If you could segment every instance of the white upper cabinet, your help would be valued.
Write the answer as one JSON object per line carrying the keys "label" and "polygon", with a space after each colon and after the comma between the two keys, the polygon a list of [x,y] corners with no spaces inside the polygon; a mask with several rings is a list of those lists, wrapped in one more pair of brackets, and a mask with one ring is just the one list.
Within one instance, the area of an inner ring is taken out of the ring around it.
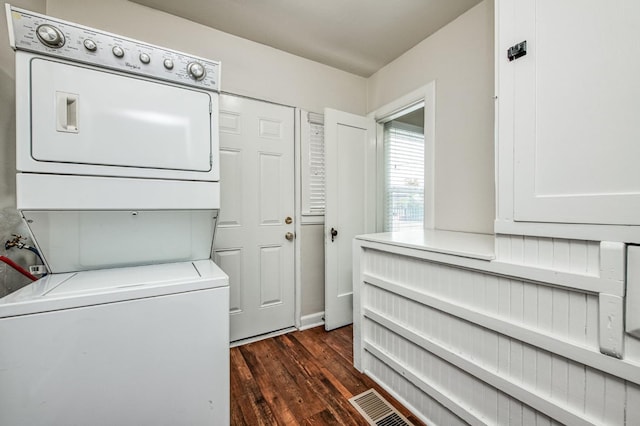
{"label": "white upper cabinet", "polygon": [[[498,218],[495,231],[501,232],[501,224],[519,222],[612,225],[640,225],[640,0],[504,0],[496,2],[497,39],[498,150]],[[507,60],[507,49],[526,40],[527,54],[512,61]]]}

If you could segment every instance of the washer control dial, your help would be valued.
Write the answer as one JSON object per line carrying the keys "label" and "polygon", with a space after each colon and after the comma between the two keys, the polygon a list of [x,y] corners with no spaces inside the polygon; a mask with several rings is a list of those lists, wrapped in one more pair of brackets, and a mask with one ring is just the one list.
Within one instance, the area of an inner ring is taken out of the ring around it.
{"label": "washer control dial", "polygon": [[42,24],[37,27],[36,32],[38,39],[44,44],[49,47],[58,48],[62,47],[65,43],[65,38],[63,34],[59,29],[52,25],[46,24]]}
{"label": "washer control dial", "polygon": [[146,53],[140,53],[139,58],[140,62],[141,62],[144,64],[149,64],[151,60],[150,56]]}
{"label": "washer control dial", "polygon": [[89,51],[94,52],[97,50],[97,44],[91,39],[85,39],[83,42],[84,47]]}
{"label": "washer control dial", "polygon": [[189,75],[193,78],[198,81],[203,79],[205,77],[206,73],[204,66],[201,63],[197,62],[190,62],[187,66],[187,70]]}
{"label": "washer control dial", "polygon": [[168,59],[164,59],[163,63],[164,67],[168,70],[170,70],[174,68],[174,63],[172,59],[166,58]]}
{"label": "washer control dial", "polygon": [[121,58],[124,56],[124,52],[123,48],[117,45],[113,47],[112,50],[113,55],[119,58]]}

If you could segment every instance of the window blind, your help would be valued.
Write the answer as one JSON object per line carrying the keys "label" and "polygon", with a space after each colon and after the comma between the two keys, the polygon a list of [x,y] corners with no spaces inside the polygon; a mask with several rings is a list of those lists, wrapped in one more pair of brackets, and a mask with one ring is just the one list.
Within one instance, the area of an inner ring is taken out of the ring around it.
{"label": "window blind", "polygon": [[324,143],[324,119],[323,115],[314,113],[308,113],[309,132],[308,153],[306,160],[308,164],[308,184],[306,198],[306,213],[313,214],[324,214],[325,204],[325,166]]}
{"label": "window blind", "polygon": [[391,121],[384,124],[384,165],[385,175],[384,214],[384,231],[391,231],[409,228],[422,228],[424,219],[424,132],[422,128],[395,121]]}

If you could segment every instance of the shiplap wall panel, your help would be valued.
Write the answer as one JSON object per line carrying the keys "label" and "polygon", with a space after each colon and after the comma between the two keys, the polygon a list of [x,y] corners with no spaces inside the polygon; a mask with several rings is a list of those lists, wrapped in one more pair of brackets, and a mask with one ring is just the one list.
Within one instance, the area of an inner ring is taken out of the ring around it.
{"label": "shiplap wall panel", "polygon": [[577,343],[584,344],[586,343],[586,329],[587,307],[587,295],[575,292],[568,292],[569,302],[569,307],[567,315],[568,317],[568,336],[571,336],[572,340]]}
{"label": "shiplap wall panel", "polygon": [[624,424],[625,420],[625,402],[626,387],[624,381],[616,377],[606,376],[605,379],[605,411],[603,420],[604,420],[611,424]]}
{"label": "shiplap wall panel", "polygon": [[404,402],[410,407],[420,408],[420,413],[426,413],[421,416],[423,420],[429,424],[440,425],[463,425],[468,424],[448,410],[443,408],[439,403],[428,395],[409,385],[405,378],[374,356],[366,355],[365,359],[369,368],[368,373],[375,379],[384,384],[387,389],[398,389],[404,397]]}
{"label": "shiplap wall panel", "polygon": [[[472,404],[474,399],[469,391],[474,388],[476,384],[482,388],[484,387],[483,383],[472,376],[460,371],[440,358],[422,350],[406,340],[401,339],[395,340],[393,348],[385,351],[388,357],[395,360],[408,370],[415,372],[423,372],[419,378],[435,388],[445,397],[449,396],[449,399],[455,399],[455,403],[464,406],[465,410],[474,413],[466,418],[467,422],[481,424],[487,422],[483,418],[489,416],[496,416],[495,412],[484,413]],[[408,392],[404,397],[410,398],[416,395],[417,388],[406,385],[405,374],[400,375],[402,381],[395,380],[402,392]],[[376,336],[380,337],[387,333],[392,333],[381,326],[375,325],[379,330]],[[380,347],[382,341],[371,341],[373,345]],[[432,376],[426,375],[424,372],[436,373]],[[367,359],[377,359],[377,357],[368,357]],[[450,397],[457,394],[459,398]],[[414,356],[409,356],[410,351]],[[507,397],[504,401],[509,402]]]}
{"label": "shiplap wall panel", "polygon": [[[589,305],[597,307],[597,295],[572,292],[568,290],[485,274],[480,274],[461,269],[456,269],[435,263],[429,268],[421,268],[423,261],[398,255],[371,250],[367,255],[366,272],[384,279],[392,278],[396,282],[401,282],[409,288],[426,292],[431,295],[491,314],[525,326],[594,348],[598,348],[597,316],[590,315]],[[591,333],[585,334],[586,329]],[[450,270],[456,271],[453,275]]]}
{"label": "shiplap wall panel", "polygon": [[636,360],[640,360],[640,340],[634,338],[627,335],[625,338],[625,356]]}
{"label": "shiplap wall panel", "polygon": [[585,331],[585,343],[587,346],[591,345],[595,348],[599,347],[598,346],[598,330],[599,324],[598,322],[599,302],[597,297],[592,295],[587,295],[587,323]]}
{"label": "shiplap wall panel", "polygon": [[596,419],[602,420],[604,417],[604,407],[605,399],[604,395],[605,387],[605,376],[602,372],[587,367],[585,370],[586,372],[586,386],[589,390],[586,396],[585,404],[586,412]]}
{"label": "shiplap wall panel", "polygon": [[631,383],[627,382],[626,385],[626,396],[625,401],[627,409],[626,412],[626,424],[631,425],[636,425],[640,424],[640,403],[637,402],[640,401],[640,387]]}
{"label": "shiplap wall panel", "polygon": [[[477,347],[473,347],[467,342],[478,341],[491,341],[491,336],[496,334],[486,329],[451,316],[443,312],[423,306],[416,302],[399,297],[382,289],[367,286],[370,308],[387,316],[407,330],[419,333],[425,323],[431,324],[428,334],[432,340],[448,348],[451,352],[472,360],[487,369],[507,378],[512,382],[535,391],[543,396],[564,402],[568,400],[569,370],[574,364],[565,359],[534,348],[519,341],[503,336],[498,336],[497,355],[494,353],[486,359],[476,357]],[[384,339],[375,343],[388,348],[399,359],[406,359],[403,339],[380,327],[373,327],[378,330],[375,335],[377,339]],[[515,421],[524,415],[521,403],[499,395],[498,400],[498,416],[505,416]],[[473,403],[474,398],[467,392],[473,387],[466,383],[463,375],[452,382],[444,382],[440,385],[445,387],[450,393],[468,397]],[[393,299],[391,311],[384,311],[384,307],[387,303],[385,299]],[[571,408],[578,412],[582,409],[582,401]],[[536,364],[542,360],[537,369],[533,368],[532,359]],[[452,338],[452,334],[463,337],[462,339]],[[416,311],[422,311],[422,319]],[[442,366],[438,366],[438,371],[443,371]],[[576,373],[582,371],[577,367]],[[531,374],[537,371],[539,375]],[[584,377],[577,377],[584,381]]]}
{"label": "shiplap wall panel", "polygon": [[578,411],[584,412],[584,403],[586,396],[586,377],[584,365],[578,364],[574,362],[568,362],[567,369],[567,404],[575,410]]}
{"label": "shiplap wall panel", "polygon": [[511,235],[496,235],[496,260],[510,263],[519,264],[558,271],[590,275],[594,276],[598,274],[600,262],[599,253],[599,241],[587,241]]}
{"label": "shiplap wall panel", "polygon": [[[362,287],[360,295],[363,313],[355,319],[362,322],[362,338],[365,342],[361,366],[402,400],[408,402],[432,424],[525,424],[547,425],[564,423],[626,425],[640,424],[640,389],[637,385],[537,346],[535,342],[522,341],[458,316],[457,310],[450,312],[438,308],[440,301],[475,312],[544,334],[559,342],[573,342],[584,350],[599,354],[598,337],[598,294],[491,274],[383,251],[377,248],[364,250],[361,261],[363,276],[373,280],[356,283]],[[502,252],[502,260],[537,267],[558,268],[565,272],[597,275],[600,270],[600,243],[539,238],[512,237],[497,240],[497,250]],[[640,360],[640,344],[637,340],[627,338],[627,353]],[[403,295],[403,287],[409,294],[426,295],[415,300]],[[511,393],[500,389],[500,384],[509,388]]]}
{"label": "shiplap wall panel", "polygon": [[[385,340],[384,334],[394,333],[380,325],[374,325],[379,330],[373,334],[379,341],[371,341],[369,351],[374,353],[379,351],[378,358],[384,352],[385,363],[395,370],[404,377],[408,377],[412,375],[421,376],[418,380],[430,384],[442,394],[447,395],[449,400],[453,400],[459,408],[451,411],[459,412],[461,417],[467,414],[466,421],[473,424],[495,423],[502,424],[520,424],[527,415],[527,407],[520,401],[509,396],[502,392],[498,392],[498,404],[478,404],[479,400],[460,390],[473,388],[475,384],[486,387],[483,391],[490,391],[490,386],[446,361],[444,358],[436,356],[427,351],[421,350],[412,343],[405,340],[398,336],[392,336],[392,345],[383,351],[379,349]],[[395,382],[401,397],[410,397],[401,392],[407,390],[406,383]],[[564,419],[566,423],[583,423],[574,421],[582,419],[569,412],[569,416]],[[423,361],[416,361],[415,351],[422,353]],[[495,414],[488,410],[492,407],[496,408]],[[414,352],[413,356],[406,356],[409,351]],[[430,364],[431,368],[425,368],[425,364]],[[549,404],[542,404],[548,409]],[[517,346],[517,342],[509,342]],[[369,364],[365,369],[369,372]],[[573,410],[579,414],[580,410]],[[589,422],[585,424],[599,424]],[[409,391],[415,393],[415,389]]]}

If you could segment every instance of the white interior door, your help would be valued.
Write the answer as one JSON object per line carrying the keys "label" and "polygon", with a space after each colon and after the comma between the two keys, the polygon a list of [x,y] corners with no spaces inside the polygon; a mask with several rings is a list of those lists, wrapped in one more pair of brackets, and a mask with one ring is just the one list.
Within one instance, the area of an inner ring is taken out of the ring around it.
{"label": "white interior door", "polygon": [[375,231],[375,122],[371,119],[331,109],[325,109],[325,146],[326,180],[325,235],[325,328],[329,330],[353,323],[352,250],[352,241],[355,236]]}
{"label": "white interior door", "polygon": [[221,209],[214,249],[214,260],[230,277],[230,340],[234,341],[294,326],[294,223],[289,218],[294,218],[294,109],[282,106],[229,95],[221,95],[220,104]]}

